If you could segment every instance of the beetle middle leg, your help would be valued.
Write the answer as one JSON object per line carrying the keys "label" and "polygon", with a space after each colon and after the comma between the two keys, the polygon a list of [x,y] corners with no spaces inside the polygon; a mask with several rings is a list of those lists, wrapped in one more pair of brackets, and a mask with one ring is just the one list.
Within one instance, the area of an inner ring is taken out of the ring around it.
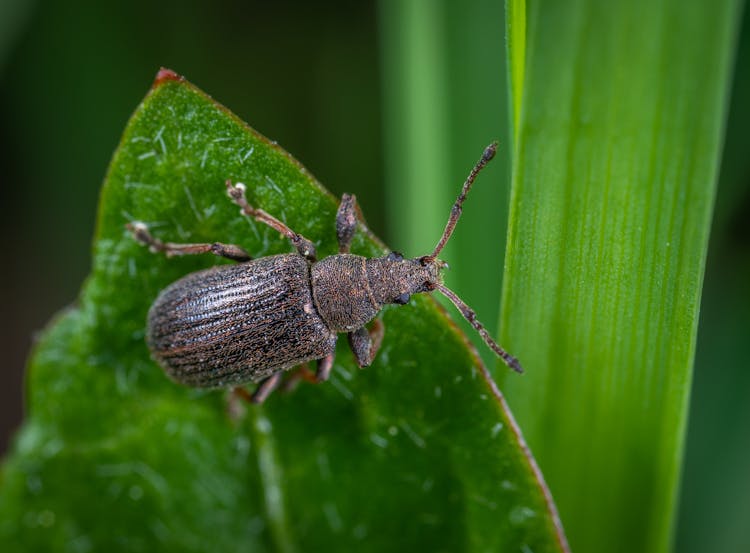
{"label": "beetle middle leg", "polygon": [[293,391],[299,383],[301,381],[312,383],[317,383],[315,373],[309,367],[308,363],[304,363],[289,371],[289,375],[285,378],[281,387],[281,391],[285,393]]}
{"label": "beetle middle leg", "polygon": [[307,363],[304,363],[291,370],[281,386],[281,391],[286,392],[290,392],[296,388],[297,384],[301,381],[305,381],[313,384],[317,384],[325,381],[329,378],[335,357],[335,350],[325,357],[318,360],[317,370],[314,372],[310,369]]}
{"label": "beetle middle leg", "polygon": [[180,244],[169,242],[164,242],[152,236],[145,224],[139,221],[135,221],[126,224],[126,227],[137,241],[148,246],[151,251],[161,253],[165,253],[168,257],[182,255],[190,255],[208,253],[241,262],[253,259],[243,248],[235,245],[219,243],[208,243]]}
{"label": "beetle middle leg", "polygon": [[254,219],[269,226],[290,240],[293,246],[297,249],[298,253],[313,262],[317,259],[315,246],[310,240],[299,234],[294,232],[285,224],[268,213],[261,209],[255,208],[248,203],[245,192],[247,187],[242,183],[233,184],[230,179],[226,181],[227,192],[231,200],[240,207],[243,215]]}
{"label": "beetle middle leg", "polygon": [[281,382],[283,373],[279,371],[259,382],[257,387],[250,397],[250,402],[257,404],[263,403],[267,398],[278,386]]}
{"label": "beetle middle leg", "polygon": [[243,388],[239,387],[234,389],[234,394],[240,398],[255,404],[261,404],[267,399],[269,395],[281,385],[283,391],[291,391],[301,379],[313,383],[320,383],[325,381],[329,378],[335,357],[335,350],[318,361],[317,371],[312,373],[306,363],[304,363],[291,372],[282,385],[282,379],[284,375],[284,371],[279,371],[260,381],[252,395]]}
{"label": "beetle middle leg", "polygon": [[355,331],[348,334],[349,344],[355,356],[358,366],[362,368],[369,366],[372,362],[378,351],[381,345],[384,333],[384,325],[379,319],[375,319],[372,328],[369,330],[364,326]]}
{"label": "beetle middle leg", "polygon": [[323,382],[329,379],[335,357],[335,350],[329,354],[325,357],[319,360],[318,363],[317,370],[315,374],[315,379],[317,383]]}

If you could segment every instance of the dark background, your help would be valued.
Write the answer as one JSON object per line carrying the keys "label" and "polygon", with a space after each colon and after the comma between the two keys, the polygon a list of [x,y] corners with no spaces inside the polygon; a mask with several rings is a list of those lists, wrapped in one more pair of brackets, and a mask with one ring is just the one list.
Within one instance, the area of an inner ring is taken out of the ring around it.
{"label": "dark background", "polygon": [[[99,187],[125,124],[161,65],[184,75],[300,159],[335,194],[353,191],[366,206],[369,226],[388,241],[383,192],[382,90],[377,4],[368,2],[247,2],[227,0],[206,3],[195,0],[115,3],[86,0],[75,2],[4,0],[0,6],[0,217],[4,259],[0,273],[0,337],[3,355],[0,392],[0,452],[4,452],[22,417],[23,368],[35,335],[57,311],[73,302],[88,271]],[[678,551],[733,550],[733,545],[750,545],[750,434],[750,143],[750,38],[746,15],[739,47],[701,314],[677,540]]]}

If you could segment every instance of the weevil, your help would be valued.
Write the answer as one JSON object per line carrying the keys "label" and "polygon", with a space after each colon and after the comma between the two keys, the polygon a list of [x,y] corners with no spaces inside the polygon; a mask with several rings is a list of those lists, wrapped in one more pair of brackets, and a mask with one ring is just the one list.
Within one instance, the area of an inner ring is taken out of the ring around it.
{"label": "weevil", "polygon": [[[297,252],[253,259],[242,247],[220,243],[180,244],[162,241],[152,236],[144,223],[136,221],[126,225],[134,238],[154,251],[170,256],[209,253],[237,261],[235,265],[222,265],[192,273],[171,284],[158,295],[148,313],[146,339],[153,357],[175,381],[194,387],[239,387],[250,382],[258,383],[254,393],[247,397],[259,404],[280,384],[284,371],[317,359],[317,370],[311,380],[319,382],[327,380],[332,368],[338,334],[346,333],[357,364],[363,368],[371,364],[381,344],[384,328],[377,316],[386,304],[407,304],[412,295],[438,290],[448,298],[475,329],[487,345],[512,369],[522,373],[520,363],[493,340],[472,309],[442,283],[441,273],[448,265],[437,257],[450,238],[461,215],[463,204],[477,175],[495,155],[498,144],[492,143],[486,148],[468,176],[454,204],[442,235],[431,254],[409,259],[394,251],[376,259],[350,254],[350,247],[357,225],[356,196],[344,194],[337,212],[336,225],[339,253],[317,261],[315,245],[269,213],[248,204],[243,183],[226,182],[227,194],[245,216],[271,227],[290,240]],[[375,319],[370,330],[365,326]],[[305,375],[304,367],[296,373]]]}

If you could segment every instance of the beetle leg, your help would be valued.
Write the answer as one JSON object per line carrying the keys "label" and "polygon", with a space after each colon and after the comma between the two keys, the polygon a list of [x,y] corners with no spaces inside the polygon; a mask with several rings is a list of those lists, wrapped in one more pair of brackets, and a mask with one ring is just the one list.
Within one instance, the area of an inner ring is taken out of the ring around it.
{"label": "beetle leg", "polygon": [[251,402],[251,395],[249,391],[242,387],[234,387],[229,390],[227,396],[227,413],[230,419],[234,421],[238,421],[244,416],[245,410],[245,404]]}
{"label": "beetle leg", "polygon": [[[282,379],[283,373],[282,371],[273,374],[260,382],[255,391],[250,397],[251,402],[257,404],[262,404],[272,392],[278,387]],[[330,374],[335,355],[335,351],[325,357],[319,360],[317,370],[311,381],[317,383],[327,380]],[[294,385],[299,379],[309,380],[310,371],[304,363],[298,370],[293,373],[284,385],[285,390]],[[240,397],[245,397],[242,393]]]}
{"label": "beetle leg", "polygon": [[318,363],[317,370],[315,374],[315,381],[318,383],[326,381],[329,377],[331,372],[335,356],[335,350],[329,354],[325,357],[319,360]]}
{"label": "beetle leg", "polygon": [[239,183],[233,184],[230,179],[226,181],[227,192],[231,200],[241,208],[241,213],[269,226],[290,240],[292,244],[297,250],[299,254],[305,257],[312,262],[316,261],[316,249],[313,243],[303,236],[294,232],[285,224],[263,210],[255,208],[248,203],[245,194],[246,188],[243,183]]}
{"label": "beetle leg", "polygon": [[284,381],[282,389],[285,393],[294,389],[301,379],[302,380],[315,384],[323,382],[329,378],[332,368],[335,356],[335,346],[331,353],[320,359],[319,358],[316,372],[311,371],[307,363],[304,363],[298,366],[290,372],[288,377]]}
{"label": "beetle leg", "polygon": [[337,212],[336,221],[336,228],[339,247],[339,253],[349,253],[352,239],[357,226],[356,197],[353,195],[344,193],[342,196],[341,202]]}
{"label": "beetle leg", "polygon": [[303,363],[290,371],[288,375],[284,380],[281,389],[284,392],[292,392],[300,381],[305,381],[311,383],[316,383],[315,373],[310,369],[307,363]]}
{"label": "beetle leg", "polygon": [[375,319],[372,328],[369,330],[364,326],[355,331],[348,334],[349,343],[358,364],[361,369],[371,364],[381,345],[384,332],[384,325],[379,319]]}
{"label": "beetle leg", "polygon": [[242,387],[235,387],[230,390],[231,397],[242,400],[248,402],[252,402],[252,395],[246,388]]}
{"label": "beetle leg", "polygon": [[209,253],[237,261],[250,261],[252,258],[245,250],[238,246],[229,244],[215,243],[177,244],[178,243],[165,242],[153,237],[145,224],[139,221],[135,221],[126,224],[126,228],[130,231],[135,240],[149,247],[152,252],[164,253],[169,257],[173,256]]}
{"label": "beetle leg", "polygon": [[250,399],[252,403],[259,404],[263,403],[267,398],[275,389],[281,381],[282,376],[282,372],[276,372],[260,382]]}

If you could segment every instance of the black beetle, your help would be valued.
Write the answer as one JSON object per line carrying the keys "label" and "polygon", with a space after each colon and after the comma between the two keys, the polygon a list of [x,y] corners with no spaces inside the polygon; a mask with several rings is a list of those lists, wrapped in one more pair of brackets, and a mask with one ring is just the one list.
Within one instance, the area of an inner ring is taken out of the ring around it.
{"label": "black beetle", "polygon": [[[175,381],[197,387],[237,386],[251,381],[260,383],[250,399],[259,404],[279,385],[283,371],[319,359],[317,371],[311,379],[319,382],[327,379],[332,367],[338,333],[346,332],[359,367],[369,366],[376,354],[383,336],[383,325],[376,319],[371,331],[364,326],[374,319],[385,304],[406,304],[412,294],[439,290],[453,303],[478,332],[486,344],[514,370],[522,372],[520,364],[491,338],[472,310],[441,282],[441,272],[447,264],[436,258],[449,239],[461,214],[463,202],[478,173],[495,156],[497,143],[487,147],[467,178],[454,205],[442,236],[430,255],[409,259],[394,251],[381,258],[368,258],[348,253],[357,223],[355,196],[344,194],[335,220],[340,253],[317,261],[314,244],[269,214],[248,204],[243,183],[226,182],[228,195],[241,209],[242,214],[272,227],[290,240],[298,252],[253,259],[239,246],[218,243],[192,244],[165,243],[151,236],[145,224],[136,221],[127,225],[135,239],[168,256],[210,253],[241,262],[235,265],[223,265],[189,274],[162,290],[148,313],[147,341],[153,357]],[[297,377],[310,377],[311,373],[304,369],[297,371]]]}

